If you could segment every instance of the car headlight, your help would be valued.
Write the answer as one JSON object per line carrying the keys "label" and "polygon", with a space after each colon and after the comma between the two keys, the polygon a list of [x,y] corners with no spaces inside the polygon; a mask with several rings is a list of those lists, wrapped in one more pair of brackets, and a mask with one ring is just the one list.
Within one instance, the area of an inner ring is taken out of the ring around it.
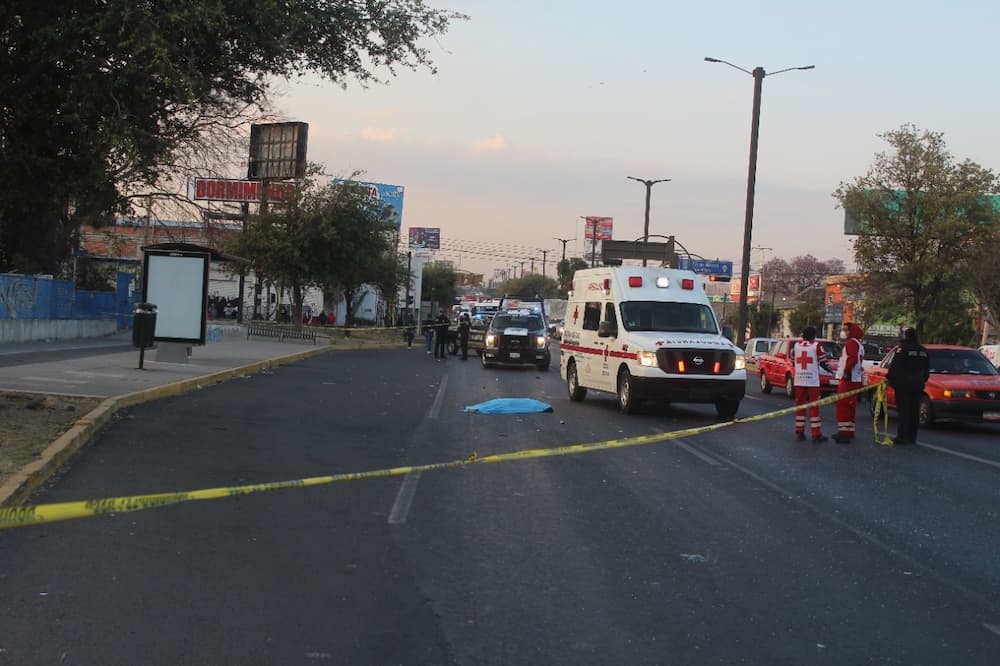
{"label": "car headlight", "polygon": [[545,348],[547,340],[546,336],[540,335],[536,337],[536,348]]}
{"label": "car headlight", "polygon": [[486,335],[485,340],[485,345],[491,347],[495,346],[496,338],[495,334],[490,333]]}
{"label": "car headlight", "polygon": [[657,367],[656,352],[637,352],[637,358],[640,364],[645,367]]}
{"label": "car headlight", "polygon": [[746,356],[743,354],[737,354],[735,360],[734,369],[737,370],[746,369]]}

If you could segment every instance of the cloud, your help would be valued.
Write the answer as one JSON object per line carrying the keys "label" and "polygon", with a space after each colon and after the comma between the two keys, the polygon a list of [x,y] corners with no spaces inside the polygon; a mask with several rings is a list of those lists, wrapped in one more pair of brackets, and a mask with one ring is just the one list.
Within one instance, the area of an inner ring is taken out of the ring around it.
{"label": "cloud", "polygon": [[362,129],[361,135],[365,140],[379,142],[389,142],[395,139],[397,132],[397,128],[381,128],[367,127]]}
{"label": "cloud", "polygon": [[492,137],[475,142],[472,147],[474,153],[501,152],[507,149],[507,142],[503,135],[499,134]]}

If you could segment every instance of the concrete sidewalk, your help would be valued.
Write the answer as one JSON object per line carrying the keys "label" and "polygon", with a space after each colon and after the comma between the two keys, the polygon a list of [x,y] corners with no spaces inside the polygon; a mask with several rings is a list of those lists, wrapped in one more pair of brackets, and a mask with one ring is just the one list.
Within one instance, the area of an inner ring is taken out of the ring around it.
{"label": "concrete sidewalk", "polygon": [[106,398],[114,397],[194,378],[207,376],[221,371],[246,367],[266,361],[286,362],[331,349],[344,349],[346,344],[329,345],[323,338],[315,344],[248,339],[243,336],[226,335],[218,342],[193,347],[187,363],[167,363],[156,361],[157,349],[146,349],[143,370],[138,369],[139,349],[100,354],[101,346],[118,346],[130,343],[130,338],[123,340],[116,336],[59,343],[27,343],[23,345],[5,345],[0,354],[16,354],[21,347],[21,353],[33,355],[40,351],[59,351],[71,349],[86,349],[94,352],[73,358],[26,363],[0,368],[0,390]]}
{"label": "concrete sidewalk", "polygon": [[[139,351],[100,353],[100,346],[121,346],[120,340],[106,338],[65,342],[66,348],[93,349],[93,353],[53,361],[31,362],[31,356],[38,353],[40,343],[27,343],[21,347],[28,362],[0,368],[0,391],[8,391],[104,398],[99,407],[77,420],[69,430],[49,445],[39,458],[23,468],[0,487],[0,506],[15,506],[25,502],[32,492],[69,460],[119,409],[196,389],[275,366],[331,351],[377,347],[341,338],[331,341],[321,337],[316,344],[249,339],[232,331],[205,345],[193,347],[188,363],[168,363],[156,361],[157,350],[146,350],[143,370],[138,369]],[[16,345],[4,345],[4,353],[17,353]],[[52,344],[43,350],[58,351]]]}

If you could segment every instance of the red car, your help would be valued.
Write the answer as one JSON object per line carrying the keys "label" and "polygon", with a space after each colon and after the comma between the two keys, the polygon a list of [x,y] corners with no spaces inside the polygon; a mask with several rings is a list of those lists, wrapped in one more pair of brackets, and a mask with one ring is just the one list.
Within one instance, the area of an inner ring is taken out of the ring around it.
{"label": "red car", "polygon": [[[759,356],[757,362],[761,392],[770,393],[775,386],[784,387],[785,393],[790,397],[794,397],[794,372],[793,363],[789,356],[790,349],[802,338],[779,338],[771,348],[770,353]],[[816,338],[827,358],[827,364],[835,374],[841,353],[841,345],[833,340]],[[838,382],[834,376],[821,373],[820,378],[820,392],[836,392]]]}
{"label": "red car", "polygon": [[[937,420],[956,420],[974,422],[1000,422],[1000,373],[981,352],[975,349],[961,346],[927,344],[930,361],[930,374],[920,406],[919,427],[929,427]],[[885,381],[891,361],[898,348],[889,352],[879,365],[865,369],[865,384],[875,384]],[[892,387],[887,387],[887,401],[890,408],[895,409],[895,395]]]}

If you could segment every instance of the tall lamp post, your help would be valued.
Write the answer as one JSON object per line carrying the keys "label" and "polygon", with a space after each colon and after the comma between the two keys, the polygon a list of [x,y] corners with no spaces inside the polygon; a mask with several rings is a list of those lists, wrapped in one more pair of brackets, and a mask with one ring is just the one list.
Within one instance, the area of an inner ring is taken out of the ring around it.
{"label": "tall lamp post", "polygon": [[[649,232],[649,221],[651,192],[652,186],[658,183],[671,181],[671,179],[662,179],[650,180],[627,176],[627,178],[644,184],[646,188],[645,203],[644,232],[645,242],[648,242]],[[647,267],[647,259],[643,258],[642,263],[643,267]]]}
{"label": "tall lamp post", "polygon": [[760,66],[750,71],[724,60],[708,57],[703,58],[708,62],[725,64],[753,77],[754,83],[753,103],[747,190],[742,258],[738,330],[736,345],[742,348],[745,343],[748,318],[748,306],[747,302],[749,278],[752,226],[758,144],[758,136],[762,82],[765,76],[783,73],[788,71],[813,69],[814,65],[787,68],[768,73]]}

